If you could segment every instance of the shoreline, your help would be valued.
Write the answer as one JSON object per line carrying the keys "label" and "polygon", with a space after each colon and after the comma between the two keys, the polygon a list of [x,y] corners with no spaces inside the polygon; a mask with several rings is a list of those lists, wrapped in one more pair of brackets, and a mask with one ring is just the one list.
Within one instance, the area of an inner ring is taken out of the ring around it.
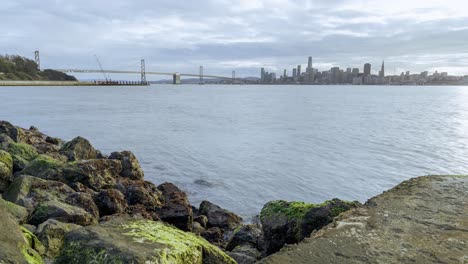
{"label": "shoreline", "polygon": [[[151,259],[159,263],[232,263],[251,264],[263,259],[269,263],[281,263],[295,258],[289,254],[284,255],[285,245],[298,243],[297,247],[308,247],[309,236],[314,236],[331,228],[353,221],[344,217],[374,210],[388,210],[378,201],[388,201],[387,196],[399,203],[400,192],[409,190],[408,201],[414,198],[429,202],[428,206],[441,206],[425,196],[414,195],[414,186],[442,182],[450,178],[424,177],[412,179],[367,201],[364,205],[354,202],[334,199],[318,204],[310,204],[302,202],[272,201],[266,204],[252,222],[246,222],[239,216],[208,201],[202,201],[200,205],[190,204],[187,194],[172,183],[156,183],[145,181],[143,169],[131,151],[117,151],[106,155],[95,149],[89,141],[81,137],[77,137],[68,142],[42,133],[35,127],[27,129],[17,127],[5,121],[0,121],[0,215],[5,225],[0,227],[0,238],[6,241],[5,248],[0,248],[0,260],[23,263],[86,263],[92,261],[99,263],[145,263]],[[414,227],[418,222],[406,221],[400,217],[392,219]],[[468,185],[467,177],[459,176],[461,180],[456,187]],[[456,196],[446,200],[460,206]],[[444,228],[435,227],[436,231],[445,236]],[[351,246],[356,240],[345,244]],[[361,222],[352,225],[367,225]],[[434,198],[439,192],[436,188]],[[370,257],[369,264],[375,260]]]}

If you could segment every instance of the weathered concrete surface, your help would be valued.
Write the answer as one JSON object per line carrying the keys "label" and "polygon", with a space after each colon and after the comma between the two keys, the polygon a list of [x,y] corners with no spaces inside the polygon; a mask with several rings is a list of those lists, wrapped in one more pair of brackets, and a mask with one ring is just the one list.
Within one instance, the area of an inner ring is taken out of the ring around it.
{"label": "weathered concrete surface", "polygon": [[363,207],[351,210],[340,215],[332,223],[297,245],[289,246],[265,259],[262,263],[371,263],[451,263],[464,264],[468,263],[468,176],[426,176],[409,180],[384,193],[369,200]]}

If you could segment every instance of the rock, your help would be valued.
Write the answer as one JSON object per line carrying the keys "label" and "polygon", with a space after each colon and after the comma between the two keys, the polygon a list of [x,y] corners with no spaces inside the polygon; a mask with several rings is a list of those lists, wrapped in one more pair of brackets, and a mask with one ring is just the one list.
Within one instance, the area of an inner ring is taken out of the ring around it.
{"label": "rock", "polygon": [[97,206],[94,202],[92,194],[80,192],[76,192],[69,195],[65,200],[65,202],[71,205],[83,208],[85,210],[93,216],[93,218],[99,219],[100,215],[99,214],[99,210]]}
{"label": "rock", "polygon": [[317,230],[328,224],[337,216],[341,213],[361,205],[357,202],[348,202],[334,199],[320,204],[309,204],[302,202],[273,201],[266,204],[261,211],[260,218],[264,235],[265,248],[267,256],[279,250],[286,244],[293,244],[299,242],[312,233],[312,231]]}
{"label": "rock", "polygon": [[122,164],[122,168],[121,176],[132,179],[133,180],[142,180],[144,177],[144,173],[140,166],[139,162],[138,161],[133,153],[129,151],[123,151],[121,152],[114,152],[110,155],[109,159],[113,159],[120,160]]}
{"label": "rock", "polygon": [[7,151],[10,144],[15,142],[10,138],[10,137],[5,134],[0,134],[0,149],[6,151]]}
{"label": "rock", "polygon": [[191,233],[192,232],[198,235],[201,235],[202,232],[205,231],[205,227],[204,229],[198,222],[193,222],[192,229]]}
{"label": "rock", "polygon": [[13,160],[10,154],[9,153],[2,150],[0,150],[0,193],[4,191],[9,184],[11,183],[11,177],[13,173]]}
{"label": "rock", "polygon": [[68,157],[68,160],[71,161],[85,160],[94,159],[98,158],[100,155],[87,139],[81,137],[77,137],[72,140],[64,144],[62,148],[61,149],[62,154],[63,154]]}
{"label": "rock", "polygon": [[45,140],[46,142],[57,146],[61,146],[63,145],[63,141],[61,139],[53,137],[47,136]]}
{"label": "rock", "polygon": [[59,153],[60,147],[56,144],[54,144],[47,141],[48,136],[43,134],[36,129],[31,129],[27,130],[23,129],[25,136],[23,142],[32,146],[36,149],[39,154],[46,154],[52,157],[61,161],[65,162],[67,161],[67,157]]}
{"label": "rock", "polygon": [[23,175],[15,178],[10,186],[8,187],[3,195],[4,199],[27,208],[31,215],[28,223],[36,225],[40,224],[50,218],[53,218],[65,222],[74,223],[82,225],[87,225],[98,222],[96,218],[92,215],[80,207],[73,205],[67,203],[67,198],[76,192],[63,183],[55,181],[49,181],[31,176]]}
{"label": "rock", "polygon": [[49,219],[54,219],[62,222],[69,223],[73,223],[84,226],[93,224],[97,223],[97,219],[96,219],[89,213],[82,208],[74,206],[56,200],[53,200],[40,203],[33,212],[29,223],[34,225],[38,225],[44,222]]}
{"label": "rock", "polygon": [[468,211],[467,202],[468,176],[428,176],[411,179],[400,184],[396,187],[369,200],[364,206],[350,210],[340,215],[329,225],[314,233],[299,244],[290,246],[283,250],[264,259],[262,263],[276,264],[291,263],[348,263],[352,264],[379,263],[465,263],[467,258],[467,236]]}
{"label": "rock", "polygon": [[58,264],[81,263],[132,263],[136,264],[153,263],[166,263],[221,264],[225,263],[232,264],[236,262],[219,249],[201,238],[191,233],[187,233],[159,222],[144,220],[127,220],[115,219],[98,225],[77,229],[66,234],[65,244],[56,262]]}
{"label": "rock", "polygon": [[206,228],[208,224],[208,218],[204,215],[200,215],[196,217],[195,216],[194,221],[199,223],[203,228]]}
{"label": "rock", "polygon": [[26,229],[22,229],[19,225],[9,213],[5,210],[4,206],[0,205],[0,263],[36,263],[40,264],[44,263],[38,252],[31,248],[26,238],[22,232]]}
{"label": "rock", "polygon": [[24,132],[21,128],[13,126],[12,124],[6,121],[0,121],[0,134],[4,134],[6,135],[16,142],[22,142],[24,139]]}
{"label": "rock", "polygon": [[150,214],[154,213],[163,205],[162,198],[162,194],[154,184],[150,182],[144,181],[135,181],[127,179],[121,179],[117,185],[117,189],[121,191],[124,194],[128,204],[132,206],[137,205],[143,205],[146,211]]}
{"label": "rock", "polygon": [[176,186],[171,183],[165,183],[158,186],[158,190],[162,192],[162,196],[164,199],[164,205],[158,210],[158,214],[160,219],[177,227],[185,231],[190,231],[192,227],[193,217],[191,206],[190,206],[187,195]]}
{"label": "rock", "polygon": [[204,201],[200,204],[199,215],[203,215],[207,216],[208,220],[208,227],[218,227],[222,229],[229,230],[234,229],[242,223],[242,218],[233,213],[214,204],[208,201]]}
{"label": "rock", "polygon": [[63,170],[63,178],[61,181],[71,184],[78,182],[96,191],[104,189],[114,188],[122,170],[121,162],[117,160],[99,159],[88,160],[78,161],[72,164],[67,164]]}
{"label": "rock", "polygon": [[14,217],[17,221],[19,224],[23,224],[27,222],[29,215],[29,213],[27,209],[21,206],[15,204],[8,201],[6,201],[0,197],[0,206],[4,208],[4,210]]}
{"label": "rock", "polygon": [[27,241],[28,246],[32,249],[36,251],[39,255],[43,255],[44,254],[46,249],[45,248],[41,241],[31,232],[27,229],[23,227],[21,227],[21,230],[23,234]]}
{"label": "rock", "polygon": [[36,158],[38,154],[36,150],[33,146],[23,143],[14,143],[16,142],[9,144],[8,148],[8,152],[9,152],[13,159],[13,166],[14,172],[20,171],[24,169],[32,160]]}
{"label": "rock", "polygon": [[230,252],[228,252],[228,255],[232,257],[238,264],[253,264],[257,262],[261,257],[261,253],[254,247],[250,245],[246,245],[242,246],[238,246],[235,248]]}
{"label": "rock", "polygon": [[3,199],[27,208],[31,213],[39,203],[47,201],[56,200],[65,201],[66,198],[75,191],[63,183],[55,181],[48,181],[35,177],[26,175],[22,175],[15,178],[10,186],[5,191],[3,195]]}
{"label": "rock", "polygon": [[235,248],[239,246],[242,246],[246,245],[254,247],[255,249],[259,247],[261,236],[261,230],[259,226],[255,225],[244,225],[240,227],[239,227],[235,230],[231,236],[227,245],[226,248],[227,251],[231,251]]}
{"label": "rock", "polygon": [[30,232],[34,234],[36,233],[37,229],[37,227],[33,225],[28,224],[24,224],[21,226]]}
{"label": "rock", "polygon": [[65,237],[65,234],[73,230],[80,228],[81,226],[73,224],[68,223],[64,223],[53,219],[50,219],[39,225],[36,232],[38,239],[42,242],[45,247],[45,252],[46,256],[50,258],[54,258],[58,256],[63,245]]}
{"label": "rock", "polygon": [[224,241],[223,234],[222,230],[220,228],[216,227],[211,227],[213,228],[206,229],[202,231],[201,236],[208,241],[213,244],[220,246],[222,245]]}
{"label": "rock", "polygon": [[104,216],[116,214],[120,214],[125,212],[128,206],[124,196],[120,191],[113,189],[107,189],[99,192],[95,198],[95,202],[99,210],[100,216]]}
{"label": "rock", "polygon": [[21,174],[29,175],[37,177],[43,179],[47,180],[51,180],[65,182],[63,175],[63,171],[65,164],[49,156],[45,155],[39,155],[26,166],[21,172]]}

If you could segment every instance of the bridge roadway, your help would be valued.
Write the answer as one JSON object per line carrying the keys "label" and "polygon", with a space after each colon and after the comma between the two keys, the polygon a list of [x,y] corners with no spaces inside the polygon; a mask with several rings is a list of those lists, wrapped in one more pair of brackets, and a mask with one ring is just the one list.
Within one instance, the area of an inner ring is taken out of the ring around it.
{"label": "bridge roadway", "polygon": [[[141,71],[134,71],[112,70],[98,70],[76,69],[56,69],[54,70],[66,73],[102,73],[127,74],[141,74]],[[181,73],[157,72],[145,71],[146,75],[160,75],[173,76],[175,75],[191,77],[200,77],[200,75],[198,74]],[[213,75],[202,75],[204,79],[205,78],[216,78],[223,79],[232,80],[232,77],[219,76]]]}

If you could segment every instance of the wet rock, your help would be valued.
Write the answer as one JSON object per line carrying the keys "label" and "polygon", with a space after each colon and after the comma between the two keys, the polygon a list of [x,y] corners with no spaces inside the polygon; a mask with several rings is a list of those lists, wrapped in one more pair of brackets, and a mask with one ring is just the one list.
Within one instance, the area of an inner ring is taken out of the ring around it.
{"label": "wet rock", "polygon": [[203,228],[206,228],[208,224],[208,218],[204,215],[200,215],[196,217],[195,216],[194,221],[199,223]]}
{"label": "wet rock", "polygon": [[12,216],[7,212],[2,204],[0,204],[0,236],[1,240],[0,253],[0,258],[1,262],[6,263],[44,263],[38,252],[33,249],[28,243],[28,241],[22,231],[27,229],[22,229]]}
{"label": "wet rock", "polygon": [[61,146],[63,145],[63,141],[61,139],[53,137],[47,136],[45,140],[46,142],[60,147]]}
{"label": "wet rock", "polygon": [[195,184],[206,187],[213,187],[214,185],[214,184],[210,182],[203,179],[198,179],[194,181]]}
{"label": "wet rock", "polygon": [[100,156],[96,150],[87,139],[81,137],[77,137],[72,140],[68,142],[65,143],[61,149],[62,154],[63,154],[67,157],[69,161],[73,161],[84,160],[95,159],[99,157]]}
{"label": "wet rock", "polygon": [[6,188],[11,182],[11,177],[13,173],[13,160],[10,154],[9,153],[2,150],[0,150],[0,192],[3,192]]}
{"label": "wet rock", "polygon": [[223,245],[224,239],[223,233],[221,229],[217,227],[213,227],[211,228],[205,229],[201,234],[201,236],[211,243],[219,246]]}
{"label": "wet rock", "polygon": [[69,223],[73,223],[84,226],[93,224],[97,223],[97,219],[95,218],[89,213],[82,208],[70,205],[60,201],[56,200],[52,200],[50,201],[42,202],[34,210],[28,223],[35,225],[39,225],[49,219],[54,219],[62,222]]}
{"label": "wet rock", "polygon": [[96,191],[103,189],[107,189],[115,187],[121,171],[122,171],[122,166],[119,160],[97,159],[90,160],[85,160],[76,162],[72,164],[68,164],[63,168],[62,181],[71,185],[78,182]]}
{"label": "wet rock", "polygon": [[232,234],[226,247],[226,251],[231,251],[235,248],[239,246],[243,246],[245,245],[250,246],[256,248],[258,248],[260,243],[261,237],[261,230],[259,226],[255,225],[243,225],[235,230]]}
{"label": "wet rock", "polygon": [[6,121],[0,121],[0,134],[4,134],[6,135],[16,142],[22,142],[24,139],[24,133],[22,129],[18,127],[13,126],[12,124]]}
{"label": "wet rock", "polygon": [[199,215],[203,215],[207,216],[208,220],[208,227],[218,227],[222,229],[229,230],[234,229],[242,223],[242,218],[233,213],[214,204],[208,201],[203,201],[200,205],[199,211]]}
{"label": "wet rock", "polygon": [[142,180],[144,177],[144,173],[140,166],[139,162],[138,161],[133,153],[129,151],[123,151],[121,152],[114,152],[110,155],[109,159],[113,159],[120,160],[122,164],[122,169],[121,176],[132,179],[133,180]]}
{"label": "wet rock", "polygon": [[81,226],[73,224],[68,223],[64,223],[53,219],[49,219],[43,223],[38,226],[36,233],[38,238],[42,243],[45,247],[45,255],[50,258],[54,258],[58,256],[61,249],[64,243],[65,238],[65,234],[73,230],[80,228]]}
{"label": "wet rock", "polygon": [[154,184],[150,182],[144,181],[135,181],[127,179],[121,179],[117,185],[117,189],[121,191],[124,195],[129,205],[143,205],[146,211],[151,214],[157,211],[162,205],[162,194]]}
{"label": "wet rock", "polygon": [[94,202],[92,194],[80,192],[76,192],[69,195],[65,200],[65,202],[71,205],[83,208],[85,210],[89,213],[95,218],[97,219],[100,217],[99,214],[99,210],[97,206]]}
{"label": "wet rock", "polygon": [[101,190],[95,198],[95,202],[99,210],[99,214],[102,216],[125,213],[128,205],[123,194],[119,191],[115,189],[109,189],[105,190]]}
{"label": "wet rock", "polygon": [[45,155],[38,155],[35,159],[30,162],[21,172],[21,174],[29,175],[37,177],[42,179],[66,182],[63,176],[63,171],[65,164],[49,156]]}
{"label": "wet rock", "polygon": [[65,184],[60,182],[44,180],[36,177],[26,175],[22,175],[15,178],[13,181],[3,194],[3,199],[27,208],[31,213],[39,203],[52,200],[59,200],[64,201],[71,194],[75,191]]}
{"label": "wet rock", "polygon": [[230,252],[228,252],[228,255],[232,257],[238,264],[253,264],[257,262],[261,257],[261,253],[254,247],[250,245],[245,245],[241,246],[238,246],[235,248]]}
{"label": "wet rock", "polygon": [[193,234],[184,232],[159,222],[143,220],[124,220],[114,219],[114,220],[102,223],[98,225],[77,229],[68,233],[66,236],[65,244],[59,256],[56,261],[57,264],[82,263],[132,263],[136,264],[153,263],[180,263],[233,264],[236,262],[219,249]]}
{"label": "wet rock", "polygon": [[312,233],[312,231],[317,230],[330,223],[333,219],[341,213],[361,205],[357,202],[349,202],[336,199],[319,204],[309,204],[302,202],[273,201],[266,204],[261,211],[260,218],[264,235],[265,248],[267,255],[275,252],[282,248],[285,244],[293,244],[299,242]]}
{"label": "wet rock", "polygon": [[206,229],[204,228],[197,222],[193,222],[192,228],[192,232],[198,235],[199,235]]}
{"label": "wet rock", "polygon": [[13,159],[13,168],[14,172],[20,171],[24,169],[28,164],[38,156],[38,153],[34,147],[30,145],[23,143],[14,143],[16,142],[9,144],[8,148],[8,152],[9,152]]}
{"label": "wet rock", "polygon": [[193,218],[192,209],[189,203],[187,195],[182,191],[178,187],[171,183],[165,183],[158,186],[158,190],[161,191],[164,201],[164,205],[158,210],[158,214],[160,219],[177,227],[185,231],[190,231],[192,227]]}

